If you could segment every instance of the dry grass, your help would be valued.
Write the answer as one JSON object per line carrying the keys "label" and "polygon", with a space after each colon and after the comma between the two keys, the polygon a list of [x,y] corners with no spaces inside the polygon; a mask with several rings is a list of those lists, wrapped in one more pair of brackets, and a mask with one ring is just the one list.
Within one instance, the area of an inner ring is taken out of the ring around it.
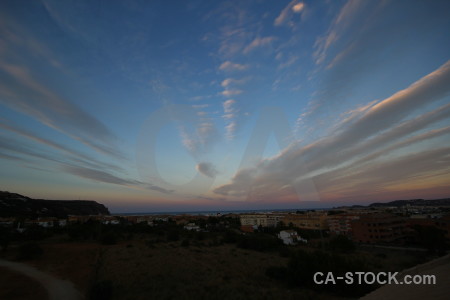
{"label": "dry grass", "polygon": [[107,247],[102,256],[102,262],[98,275],[98,281],[110,281],[113,286],[113,299],[242,299],[312,299],[331,298],[322,296],[308,290],[294,289],[290,290],[280,283],[265,276],[266,267],[285,265],[288,259],[280,257],[277,253],[264,253],[236,248],[234,245],[181,247],[179,242],[157,244],[152,248],[139,241],[134,241],[131,248],[124,244]]}

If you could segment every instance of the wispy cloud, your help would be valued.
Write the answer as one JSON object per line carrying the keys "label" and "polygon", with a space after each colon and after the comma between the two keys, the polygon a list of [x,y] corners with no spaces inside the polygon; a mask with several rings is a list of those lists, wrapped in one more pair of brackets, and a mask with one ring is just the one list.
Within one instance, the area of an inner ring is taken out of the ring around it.
{"label": "wispy cloud", "polygon": [[64,153],[69,155],[69,159],[75,160],[81,164],[85,164],[99,168],[105,168],[117,171],[123,171],[123,169],[117,166],[107,163],[101,162],[87,155],[55,142],[48,139],[43,138],[36,134],[19,127],[16,125],[10,123],[12,122],[4,123],[0,122],[0,128],[4,129],[19,135],[33,141],[45,146],[58,150]]}
{"label": "wispy cloud", "polygon": [[71,102],[64,99],[38,81],[26,67],[0,62],[0,69],[8,75],[8,86],[4,85],[0,85],[1,102],[14,109],[30,116],[50,127],[64,133],[73,138],[99,151],[109,155],[122,158],[123,156],[114,144],[116,139],[115,135],[101,122]]}
{"label": "wispy cloud", "polygon": [[227,78],[222,81],[221,84],[222,87],[227,88],[231,86],[237,85],[241,85],[245,83],[249,80],[248,76],[247,78],[238,79],[232,78]]}
{"label": "wispy cloud", "polygon": [[179,127],[182,142],[185,148],[196,158],[200,157],[210,151],[211,148],[217,139],[217,131],[212,118],[210,117],[210,113],[206,111],[198,111],[197,113],[198,119],[193,129],[192,128],[182,124]]}
{"label": "wispy cloud", "polygon": [[351,22],[355,15],[357,15],[358,11],[364,7],[365,5],[364,1],[354,0],[349,0],[342,8],[337,16],[332,23],[328,30],[326,34],[320,37],[316,41],[315,46],[316,50],[313,54],[316,64],[320,64],[324,62],[327,56],[329,48],[340,38],[343,32]]}
{"label": "wispy cloud", "polygon": [[243,51],[244,54],[247,54],[257,48],[271,45],[271,44],[276,38],[272,36],[268,36],[270,37],[264,37],[260,38],[260,37],[255,38],[252,42],[245,47]]}
{"label": "wispy cloud", "polygon": [[[428,176],[434,170],[438,170],[433,180],[438,184],[449,180],[450,170],[448,162],[450,158],[450,149],[443,145],[434,150],[420,151],[419,143],[424,141],[442,137],[449,134],[448,127],[421,132],[426,126],[448,117],[450,105],[445,105],[436,110],[405,120],[421,108],[450,94],[450,60],[438,69],[422,78],[407,88],[375,104],[371,104],[360,111],[360,115],[353,121],[337,127],[329,136],[305,146],[293,144],[278,155],[269,159],[264,159],[253,167],[239,170],[229,183],[218,187],[213,191],[217,194],[235,197],[247,197],[255,201],[269,197],[276,199],[307,199],[312,195],[297,194],[291,186],[300,186],[309,180],[313,180],[323,200],[338,198],[352,197],[364,190],[375,195],[390,189],[393,183],[398,184],[407,182],[412,177],[415,181]],[[409,147],[407,151],[398,152],[397,149]],[[299,173],[300,168],[307,171]]]}
{"label": "wispy cloud", "polygon": [[236,100],[232,99],[227,100],[223,102],[223,107],[224,113],[222,117],[223,117],[226,122],[225,130],[226,132],[226,136],[228,140],[232,140],[234,138],[236,130],[237,130],[237,119],[239,111],[236,107]]}
{"label": "wispy cloud", "polygon": [[243,92],[242,90],[234,89],[227,89],[223,91],[222,90],[221,95],[225,97],[229,97],[241,94]]}
{"label": "wispy cloud", "polygon": [[279,26],[288,23],[290,19],[291,19],[293,14],[302,12],[305,6],[306,5],[302,2],[297,1],[299,0],[293,0],[282,10],[278,16],[274,21],[274,26]]}
{"label": "wispy cloud", "polygon": [[242,64],[234,63],[230,61],[224,61],[219,67],[220,70],[227,71],[242,71],[248,69],[249,66],[245,64]]}
{"label": "wispy cloud", "polygon": [[135,180],[124,179],[116,176],[104,171],[100,170],[82,167],[70,165],[61,165],[61,169],[65,172],[83,178],[99,182],[120,185],[125,186],[131,188],[140,188],[152,190],[157,191],[161,193],[169,194],[174,192],[173,190],[169,190],[159,186],[152,184],[148,184]]}

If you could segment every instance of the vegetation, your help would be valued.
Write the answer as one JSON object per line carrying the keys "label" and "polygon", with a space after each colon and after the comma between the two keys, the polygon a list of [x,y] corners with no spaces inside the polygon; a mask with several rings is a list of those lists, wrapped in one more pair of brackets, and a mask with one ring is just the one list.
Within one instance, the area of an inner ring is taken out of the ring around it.
{"label": "vegetation", "polygon": [[20,260],[29,260],[38,258],[42,256],[44,252],[43,250],[38,244],[34,243],[25,243],[19,247],[19,251],[18,258]]}
{"label": "vegetation", "polygon": [[332,272],[335,277],[340,276],[344,277],[346,272],[368,271],[366,264],[359,260],[332,253],[327,253],[320,251],[309,252],[302,250],[298,250],[291,255],[287,267],[280,266],[267,268],[266,275],[273,278],[284,282],[291,287],[304,287],[319,290],[325,290],[336,293],[341,296],[346,296],[357,297],[362,296],[376,287],[363,284],[358,284],[356,281],[352,284],[347,284],[343,281],[337,280],[335,284],[331,284],[319,285],[315,283],[313,279],[315,273],[320,271],[324,273]]}
{"label": "vegetation", "polygon": [[[55,269],[62,265],[60,273],[85,283],[84,293],[87,299],[120,299],[124,297],[129,299],[164,298],[247,298],[252,299],[265,298],[314,298],[318,295],[352,297],[360,297],[378,286],[372,285],[346,284],[342,281],[326,285],[316,285],[312,279],[316,272],[333,272],[334,276],[344,276],[345,272],[378,271],[398,271],[424,261],[445,248],[445,238],[442,232],[434,228],[416,227],[417,241],[431,251],[420,256],[378,248],[369,250],[355,244],[345,236],[330,236],[317,230],[302,230],[282,223],[277,228],[260,228],[256,233],[243,233],[239,231],[239,220],[227,217],[209,217],[191,221],[201,227],[200,231],[190,231],[173,221],[155,221],[153,226],[131,223],[122,218],[118,225],[102,224],[99,220],[72,224],[58,228],[45,228],[30,225],[22,235],[12,228],[0,227],[0,244],[3,250],[2,257],[8,256],[14,259],[30,260],[45,267]],[[289,228],[296,230],[302,238],[308,239],[308,243],[291,246],[284,245],[276,235],[280,230]],[[85,259],[84,268],[73,268],[79,264],[81,255]],[[89,276],[71,275],[71,272],[83,272]],[[79,257],[71,260],[75,254]]]}

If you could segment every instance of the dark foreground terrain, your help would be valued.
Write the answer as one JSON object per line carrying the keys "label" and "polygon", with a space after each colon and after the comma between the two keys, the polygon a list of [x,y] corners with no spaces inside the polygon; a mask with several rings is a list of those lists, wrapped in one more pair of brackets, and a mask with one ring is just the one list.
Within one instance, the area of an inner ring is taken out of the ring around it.
{"label": "dark foreground terrain", "polygon": [[[71,224],[64,228],[28,228],[29,234],[13,234],[8,243],[4,243],[0,259],[23,263],[71,284],[87,299],[282,299],[331,299],[358,298],[376,289],[377,285],[339,285],[318,286],[312,282],[312,276],[317,271],[341,273],[348,271],[400,271],[437,257],[433,252],[363,246],[357,246],[346,240],[312,234],[309,243],[295,246],[282,245],[272,232],[242,234],[231,225],[223,228],[214,220],[210,220],[216,225],[209,228],[208,232],[189,231],[172,222],[162,222],[150,226],[143,224],[104,225],[98,222],[91,222],[84,224]],[[37,281],[2,267],[0,279],[0,299],[47,299],[46,291]]]}

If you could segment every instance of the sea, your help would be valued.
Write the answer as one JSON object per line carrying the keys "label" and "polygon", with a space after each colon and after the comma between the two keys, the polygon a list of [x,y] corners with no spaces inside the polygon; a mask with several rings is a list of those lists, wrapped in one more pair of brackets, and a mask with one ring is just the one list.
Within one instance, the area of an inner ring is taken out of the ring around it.
{"label": "sea", "polygon": [[122,216],[138,216],[161,215],[169,215],[173,216],[180,215],[194,215],[209,216],[213,216],[231,214],[259,213],[278,213],[285,212],[290,213],[300,211],[320,211],[329,209],[327,208],[316,208],[318,209],[311,208],[306,209],[269,209],[247,210],[227,210],[205,211],[179,211],[157,212],[146,212],[124,213],[111,213],[111,215]]}

